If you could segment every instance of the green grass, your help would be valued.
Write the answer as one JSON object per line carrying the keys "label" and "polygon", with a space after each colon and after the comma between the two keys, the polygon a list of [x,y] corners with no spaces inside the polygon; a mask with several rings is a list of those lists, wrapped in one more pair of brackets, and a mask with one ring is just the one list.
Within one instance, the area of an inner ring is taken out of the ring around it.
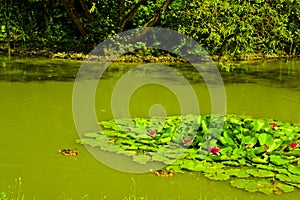
{"label": "green grass", "polygon": [[6,193],[5,192],[1,192],[0,195],[0,200],[9,200]]}
{"label": "green grass", "polygon": [[[24,196],[25,195],[21,194],[21,186],[22,182],[20,176],[19,178],[15,180],[16,182],[15,189],[16,190],[11,192],[12,197],[9,197],[8,193],[4,192],[1,192],[0,195],[0,200],[24,200]],[[123,200],[146,200],[149,198],[145,197],[139,196],[136,194],[136,184],[134,178],[132,178],[133,186],[133,193],[123,198]],[[200,197],[196,199],[199,200],[206,200],[210,199],[211,200],[211,198],[207,198],[207,196],[204,196],[200,195]],[[217,198],[212,199],[214,200],[221,200],[225,198],[223,197],[219,197]],[[170,198],[166,198],[162,197],[162,200],[170,200]],[[86,195],[80,199],[83,199],[87,197],[87,195]],[[237,200],[237,198],[236,198],[232,200]]]}
{"label": "green grass", "polygon": [[13,189],[14,190],[8,193],[9,192],[1,192],[0,195],[0,200],[24,200],[24,194],[22,194],[21,189],[22,184],[22,180],[21,177],[19,177],[15,179],[15,185]]}
{"label": "green grass", "polygon": [[138,197],[136,194],[136,183],[134,179],[134,178],[131,179],[133,183],[133,194],[130,194],[126,197],[122,199],[124,200],[145,200],[145,198],[143,197]]}

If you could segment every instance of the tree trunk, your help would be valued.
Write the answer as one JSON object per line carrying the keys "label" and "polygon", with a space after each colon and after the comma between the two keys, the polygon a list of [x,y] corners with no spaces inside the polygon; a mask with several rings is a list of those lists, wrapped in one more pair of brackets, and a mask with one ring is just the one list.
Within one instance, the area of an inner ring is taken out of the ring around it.
{"label": "tree trunk", "polygon": [[166,10],[167,8],[174,0],[166,0],[163,4],[159,12],[143,26],[146,27],[153,27],[159,20],[161,16]]}
{"label": "tree trunk", "polygon": [[119,26],[118,33],[122,32],[125,26],[127,21],[136,13],[138,9],[145,1],[146,0],[140,0],[129,13],[125,16],[125,2],[124,0],[120,0],[120,4],[119,21]]}
{"label": "tree trunk", "polygon": [[[159,20],[161,16],[166,10],[167,8],[174,0],[166,0],[162,5],[162,6],[159,12],[143,26],[145,27],[143,28],[148,27],[153,27]],[[129,40],[129,43],[133,43],[140,37],[144,36],[149,30],[150,29],[145,29],[137,35]]]}
{"label": "tree trunk", "polygon": [[121,26],[120,25],[123,20],[125,17],[125,0],[120,0],[119,7],[119,30]]}
{"label": "tree trunk", "polygon": [[80,3],[83,10],[88,19],[88,21],[92,24],[90,25],[94,25],[94,20],[92,16],[89,11],[88,7],[85,0],[80,0]]}
{"label": "tree trunk", "polygon": [[76,10],[75,8],[74,1],[75,0],[62,0],[63,4],[67,11],[70,16],[74,22],[76,26],[79,30],[81,34],[81,35],[85,37],[87,34],[83,26],[83,22],[80,16]]}
{"label": "tree trunk", "polygon": [[8,58],[10,61],[11,55],[10,40],[11,40],[10,31],[10,17],[9,6],[12,6],[12,0],[10,5],[8,5],[6,0],[5,1],[5,13],[4,11],[5,19],[5,29],[6,39],[8,51]]}

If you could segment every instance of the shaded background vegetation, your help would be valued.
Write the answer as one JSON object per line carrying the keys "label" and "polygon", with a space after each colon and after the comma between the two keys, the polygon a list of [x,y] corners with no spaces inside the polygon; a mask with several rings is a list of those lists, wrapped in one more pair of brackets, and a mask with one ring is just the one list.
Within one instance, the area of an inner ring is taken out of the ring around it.
{"label": "shaded background vegetation", "polygon": [[1,0],[0,7],[0,21],[1,29],[0,36],[1,48],[6,50],[8,46],[12,48],[20,48],[51,49],[55,51],[74,51],[87,53],[96,45],[110,36],[123,31],[136,28],[156,26],[170,28],[190,36],[204,46],[210,54],[236,57],[255,53],[285,55],[295,56],[299,54],[300,24],[300,0],[294,0],[178,0],[57,0],[25,0],[21,1]]}

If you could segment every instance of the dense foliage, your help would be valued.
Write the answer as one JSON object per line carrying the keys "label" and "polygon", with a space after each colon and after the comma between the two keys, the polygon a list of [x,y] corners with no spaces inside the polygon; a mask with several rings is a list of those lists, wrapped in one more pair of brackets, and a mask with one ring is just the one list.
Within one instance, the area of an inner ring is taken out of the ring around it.
{"label": "dense foliage", "polygon": [[299,52],[299,42],[300,34],[299,30],[300,18],[300,8],[299,1],[289,0],[225,0],[218,0],[210,1],[200,0],[189,4],[186,8],[177,11],[178,21],[180,21],[178,30],[191,36],[209,49],[212,54],[223,54],[238,55],[242,53],[249,53],[260,52],[266,54],[274,53],[277,54],[289,54],[294,55]]}
{"label": "dense foliage", "polygon": [[252,192],[262,192],[266,194],[280,194],[284,192],[291,192],[300,187],[300,155],[299,142],[300,124],[294,124],[278,121],[271,119],[255,119],[249,116],[244,116],[228,115],[224,117],[216,115],[198,116],[200,115],[188,115],[184,116],[156,117],[150,119],[142,118],[126,119],[128,118],[100,122],[103,129],[97,132],[86,133],[84,138],[77,141],[84,144],[103,150],[132,157],[134,161],[143,165],[153,162],[160,162],[168,165],[167,169],[173,168],[176,172],[182,172],[186,170],[201,172],[209,179],[218,180],[230,180],[232,186]]}
{"label": "dense foliage", "polygon": [[54,48],[61,51],[74,51],[89,52],[94,46],[113,34],[130,29],[147,26],[159,26],[173,29],[192,37],[208,50],[213,55],[220,55],[237,56],[256,53],[266,54],[289,55],[295,56],[300,53],[299,45],[300,35],[300,0],[192,0],[188,1],[182,0],[152,0],[148,1],[142,0],[120,0],[116,1],[100,0],[54,0],[50,1],[40,0],[32,0],[16,1],[2,0],[0,11],[0,23],[1,27],[0,40],[4,45],[10,42],[11,47],[21,44],[38,48]]}

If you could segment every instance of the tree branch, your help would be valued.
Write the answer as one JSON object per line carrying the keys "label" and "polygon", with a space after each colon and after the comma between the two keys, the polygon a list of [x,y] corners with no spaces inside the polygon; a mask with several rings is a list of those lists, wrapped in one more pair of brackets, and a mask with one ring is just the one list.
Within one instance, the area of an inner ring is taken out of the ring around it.
{"label": "tree branch", "polygon": [[82,36],[83,34],[84,38],[87,34],[84,28],[83,23],[83,22],[80,16],[76,10],[75,8],[74,1],[72,0],[68,1],[70,0],[62,0],[62,2],[68,13],[71,17],[75,24],[79,30]]}
{"label": "tree branch", "polygon": [[120,0],[120,13],[119,17],[120,23],[118,33],[122,32],[128,20],[136,13],[138,9],[145,1],[146,0],[140,0],[129,13],[125,16],[124,16],[125,11],[125,7],[124,0]]}
{"label": "tree branch", "polygon": [[79,0],[82,8],[84,12],[87,17],[89,22],[93,25],[94,25],[94,20],[91,14],[90,13],[85,0]]}
{"label": "tree branch", "polygon": [[121,23],[125,17],[125,0],[120,0],[119,7],[119,22],[121,25]]}
{"label": "tree branch", "polygon": [[159,20],[161,16],[166,10],[167,8],[174,0],[166,0],[163,4],[160,10],[157,14],[158,15],[156,15],[145,24],[144,27],[153,27]]}

